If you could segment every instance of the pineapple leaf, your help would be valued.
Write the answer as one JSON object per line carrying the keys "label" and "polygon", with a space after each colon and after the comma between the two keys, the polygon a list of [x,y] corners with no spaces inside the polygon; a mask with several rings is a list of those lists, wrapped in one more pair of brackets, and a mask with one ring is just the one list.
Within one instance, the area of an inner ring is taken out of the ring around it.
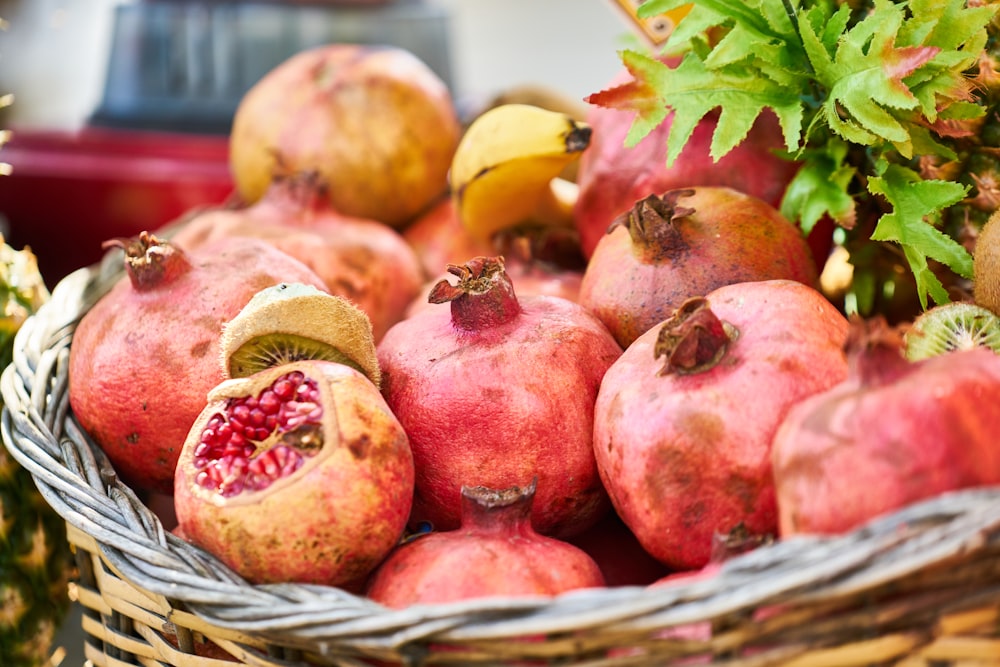
{"label": "pineapple leaf", "polygon": [[933,223],[942,210],[963,199],[967,189],[959,183],[937,180],[922,180],[916,172],[898,165],[889,165],[882,175],[869,179],[869,191],[873,194],[882,195],[894,209],[880,218],[871,236],[872,240],[897,242],[902,246],[908,263],[915,277],[921,306],[926,309],[928,295],[938,304],[949,302],[949,298],[941,283],[928,266],[927,258],[937,260],[961,276],[971,279],[973,270],[972,259],[963,246],[937,229]]}

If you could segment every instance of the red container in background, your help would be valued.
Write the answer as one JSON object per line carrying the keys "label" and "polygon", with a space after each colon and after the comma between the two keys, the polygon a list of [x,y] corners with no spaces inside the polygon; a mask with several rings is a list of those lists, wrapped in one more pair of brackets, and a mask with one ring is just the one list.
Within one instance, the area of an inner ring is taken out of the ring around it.
{"label": "red container in background", "polygon": [[8,242],[17,249],[29,245],[38,258],[40,270],[50,288],[66,274],[100,260],[103,253],[100,245],[109,238],[133,236],[143,230],[153,231],[197,208],[222,204],[229,198],[234,189],[228,166],[228,136],[206,135],[86,127],[77,132],[43,131],[13,128],[10,141],[0,151],[0,161],[11,164],[12,174],[0,178],[0,210]]}
{"label": "red container in background", "polygon": [[234,190],[228,166],[228,137],[233,115],[244,93],[273,67],[306,48],[337,42],[395,45],[412,51],[447,81],[451,81],[446,10],[420,0],[289,0],[282,2],[204,2],[149,0],[114,5],[112,38],[103,94],[95,111],[76,132],[1,125],[12,129],[12,138],[0,151],[0,161],[12,164],[13,174],[0,179],[0,226],[12,247],[30,246],[50,287],[71,271],[100,260],[104,240],[155,230],[196,208],[224,203]]}

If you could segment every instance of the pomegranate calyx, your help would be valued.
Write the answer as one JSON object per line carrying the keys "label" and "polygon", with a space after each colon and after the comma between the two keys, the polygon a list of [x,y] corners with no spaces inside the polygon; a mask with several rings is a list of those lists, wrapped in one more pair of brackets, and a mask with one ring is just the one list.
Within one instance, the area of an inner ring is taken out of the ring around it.
{"label": "pomegranate calyx", "polygon": [[188,271],[191,266],[186,256],[180,248],[160,239],[147,231],[142,231],[136,237],[114,238],[102,243],[102,249],[121,248],[125,254],[125,269],[132,285],[137,290],[142,291],[154,288],[167,282]]}
{"label": "pomegranate calyx", "polygon": [[873,387],[891,383],[911,369],[914,362],[907,360],[904,353],[904,340],[901,328],[889,325],[883,315],[876,315],[868,318],[852,315],[844,350],[848,359],[850,375],[858,379],[863,386]]}
{"label": "pomegranate calyx", "polygon": [[655,359],[664,356],[667,360],[658,374],[696,374],[713,368],[724,357],[730,342],[738,335],[738,331],[731,325],[720,320],[711,309],[705,297],[693,297],[684,302],[662,326],[658,334],[653,350]]}
{"label": "pomegranate calyx", "polygon": [[618,226],[625,227],[636,247],[653,253],[657,259],[677,253],[688,245],[674,223],[678,220],[694,213],[694,208],[677,206],[677,202],[679,198],[695,195],[694,189],[678,189],[669,191],[661,195],[651,194],[635,202],[632,208],[618,216],[608,228],[608,234]]}
{"label": "pomegranate calyx", "polygon": [[329,188],[321,173],[316,170],[309,170],[294,172],[277,168],[262,200],[283,208],[307,211],[325,211],[330,208],[329,203]]}
{"label": "pomegranate calyx", "polygon": [[461,521],[464,528],[474,528],[491,532],[503,531],[517,525],[531,526],[531,512],[537,485],[537,477],[528,485],[523,487],[515,486],[499,489],[482,486],[461,486]]}
{"label": "pomegranate calyx", "polygon": [[514,319],[521,311],[511,280],[506,272],[503,257],[480,257],[471,258],[464,266],[448,265],[448,272],[458,277],[458,283],[453,285],[447,280],[441,280],[432,288],[428,297],[429,302],[435,304],[451,302],[452,324],[462,329],[472,331],[498,326]]}

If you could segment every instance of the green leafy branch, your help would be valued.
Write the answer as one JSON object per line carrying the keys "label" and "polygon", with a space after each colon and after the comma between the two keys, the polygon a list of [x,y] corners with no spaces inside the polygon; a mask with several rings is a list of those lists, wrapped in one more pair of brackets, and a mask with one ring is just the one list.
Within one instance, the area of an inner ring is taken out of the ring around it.
{"label": "green leafy branch", "polygon": [[[977,62],[998,6],[966,6],[965,0],[875,0],[868,12],[855,14],[847,5],[824,0],[648,0],[638,9],[641,17],[651,17],[690,3],[693,8],[674,30],[661,58],[635,50],[624,50],[619,55],[634,80],[588,97],[591,103],[637,113],[625,143],[632,147],[673,113],[667,144],[667,165],[671,165],[707,113],[720,110],[709,153],[716,161],[742,142],[760,114],[767,108],[778,118],[788,156],[802,163],[782,202],[782,211],[808,232],[820,218],[828,215],[846,229],[854,227],[856,183],[861,182],[869,195],[882,197],[891,208],[876,224],[871,240],[899,243],[914,276],[921,305],[926,309],[928,296],[941,304],[949,299],[946,291],[928,266],[928,257],[943,264],[962,277],[972,278],[972,262],[967,251],[954,239],[935,228],[944,209],[961,200],[968,188],[951,181],[926,181],[904,163],[919,154],[954,159],[953,151],[935,136],[952,121],[974,120],[985,112],[975,100],[967,73]],[[850,158],[862,154],[864,165]]]}

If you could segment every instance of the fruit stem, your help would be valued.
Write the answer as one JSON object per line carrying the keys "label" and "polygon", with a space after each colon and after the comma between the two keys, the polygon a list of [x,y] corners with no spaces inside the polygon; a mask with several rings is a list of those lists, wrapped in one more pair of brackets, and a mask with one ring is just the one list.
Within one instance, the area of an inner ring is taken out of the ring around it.
{"label": "fruit stem", "polygon": [[659,263],[687,247],[687,244],[674,222],[693,213],[694,209],[678,206],[676,201],[682,197],[694,195],[694,191],[689,189],[667,191],[662,195],[651,194],[637,201],[632,208],[617,217],[608,228],[607,233],[611,233],[617,226],[623,226],[628,230],[634,246],[647,255],[646,262]]}
{"label": "fruit stem", "polygon": [[505,489],[497,489],[481,486],[469,487],[464,485],[461,490],[462,501],[461,510],[461,526],[463,530],[473,530],[478,533],[486,532],[490,533],[521,532],[531,528],[531,513],[537,482],[537,477],[526,487],[515,486]]}
{"label": "fruit stem", "polygon": [[655,359],[663,356],[667,359],[659,374],[694,374],[709,370],[719,363],[725,355],[729,344],[738,334],[737,328],[728,323],[722,322],[711,309],[705,297],[693,297],[682,303],[660,329],[653,350]]}
{"label": "fruit stem", "polygon": [[103,249],[118,247],[125,251],[125,268],[133,287],[139,291],[146,291],[167,283],[184,274],[192,267],[189,260],[180,248],[160,239],[144,230],[138,236],[127,238],[116,238],[105,241],[102,245]]}
{"label": "fruit stem", "polygon": [[520,314],[521,308],[514,291],[513,285],[505,270],[503,257],[480,257],[472,259],[463,266],[449,265],[447,271],[459,278],[458,285],[453,285],[447,280],[441,280],[431,290],[428,301],[435,304],[451,302],[452,321],[455,326],[468,331],[476,331],[498,326],[511,321]]}

